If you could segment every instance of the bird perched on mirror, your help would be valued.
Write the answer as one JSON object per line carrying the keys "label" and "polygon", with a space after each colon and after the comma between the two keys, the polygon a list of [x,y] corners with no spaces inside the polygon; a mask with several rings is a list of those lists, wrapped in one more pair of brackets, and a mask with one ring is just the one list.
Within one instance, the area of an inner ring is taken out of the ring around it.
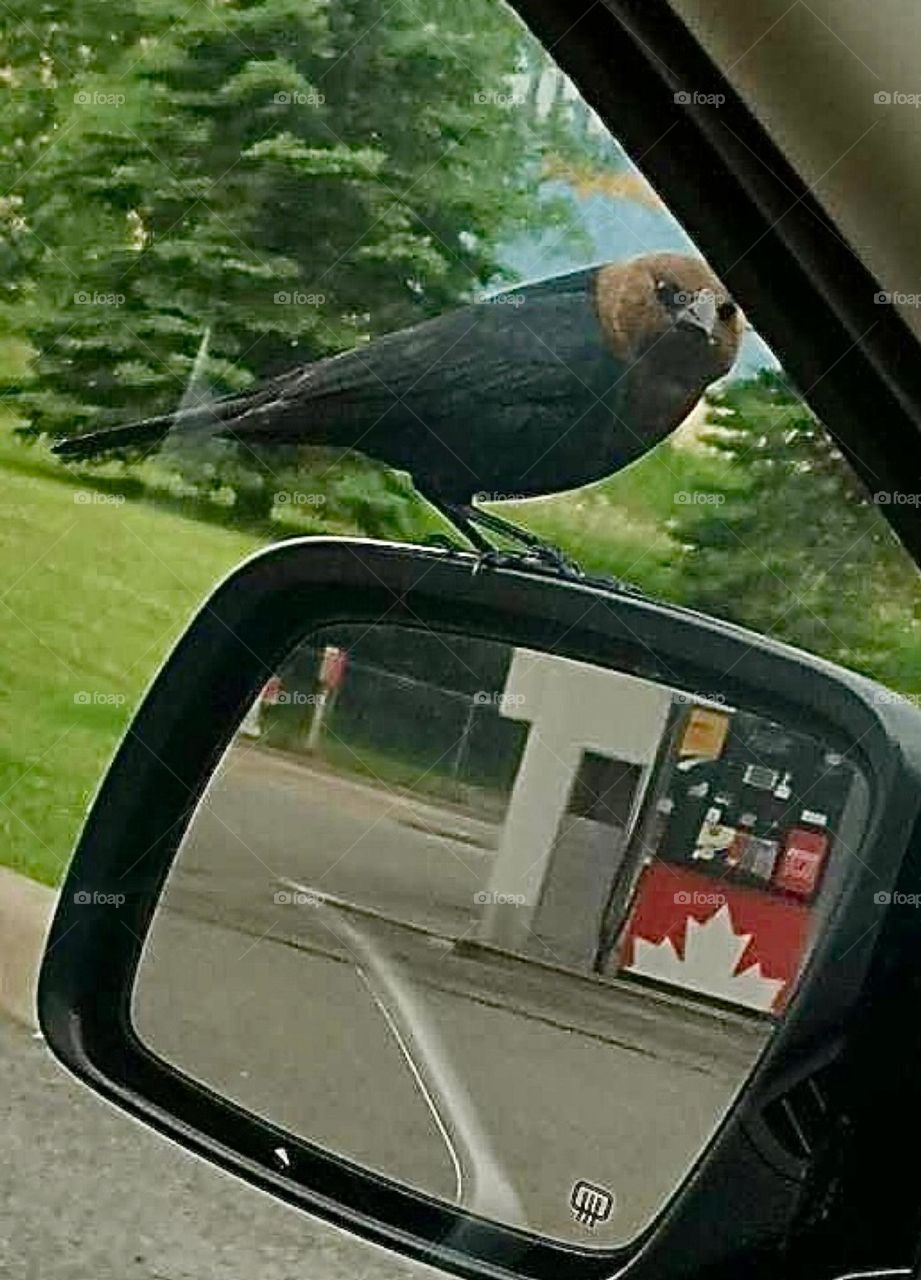
{"label": "bird perched on mirror", "polygon": [[154,448],[172,431],[261,445],[307,445],[353,450],[410,473],[416,488],[481,550],[493,548],[482,528],[539,549],[540,539],[477,505],[474,500],[527,499],[579,488],[612,475],[648,451],[682,422],[709,384],[730,371],[744,330],[740,311],[703,259],[666,251],[597,266],[515,287],[342,353],[300,366],[244,392],[147,420],[59,441],[53,451],[64,458],[79,459]]}

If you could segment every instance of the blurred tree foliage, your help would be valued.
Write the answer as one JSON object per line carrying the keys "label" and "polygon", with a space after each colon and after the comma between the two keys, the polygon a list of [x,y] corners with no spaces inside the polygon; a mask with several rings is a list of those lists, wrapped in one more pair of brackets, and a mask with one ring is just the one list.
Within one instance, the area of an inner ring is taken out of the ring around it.
{"label": "blurred tree foliage", "polygon": [[775,371],[763,371],[758,377],[726,385],[710,396],[709,428],[701,436],[729,466],[720,468],[705,491],[687,493],[670,528],[681,549],[674,565],[674,593],[699,610],[736,621],[864,672],[907,692],[921,692],[921,576],[886,522],[875,496],[865,491],[834,442],[802,400]]}
{"label": "blurred tree foliage", "polygon": [[[35,351],[31,382],[9,387],[28,434],[69,434],[174,408],[189,394],[194,369],[196,396],[231,392],[295,363],[335,352],[456,305],[503,275],[495,245],[525,227],[565,225],[570,201],[539,191],[548,157],[584,158],[592,148],[569,126],[565,109],[542,112],[514,84],[551,63],[506,9],[488,0],[419,0],[382,7],[373,0],[65,0],[30,5],[27,22],[7,8],[0,20],[14,109],[0,121],[0,174],[10,195],[0,207],[0,250],[4,271],[0,323],[7,334],[26,335]],[[233,488],[246,517],[268,514],[273,492],[296,482],[292,457],[223,445],[203,459],[177,453],[172,463],[204,488]],[[407,505],[386,479],[374,487],[387,507]]]}

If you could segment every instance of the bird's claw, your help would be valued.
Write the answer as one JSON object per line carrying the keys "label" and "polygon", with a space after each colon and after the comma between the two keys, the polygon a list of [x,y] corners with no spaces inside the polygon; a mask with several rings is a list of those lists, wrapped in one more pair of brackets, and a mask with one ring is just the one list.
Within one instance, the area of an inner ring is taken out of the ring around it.
{"label": "bird's claw", "polygon": [[480,553],[471,569],[474,576],[488,568],[511,568],[544,569],[570,581],[601,589],[640,596],[645,594],[640,589],[625,581],[609,575],[587,573],[575,562],[570,560],[554,547],[547,545],[541,545],[520,550],[503,550],[498,548]]}
{"label": "bird's claw", "polygon": [[584,574],[579,566],[574,562],[569,560],[555,548],[541,545],[518,550],[494,549],[480,553],[474,566],[474,574],[488,567],[496,568],[517,566],[533,568],[537,566],[543,566],[565,577],[572,578],[583,578]]}
{"label": "bird's claw", "polygon": [[476,576],[486,568],[500,568],[506,566],[517,557],[507,554],[497,549],[492,551],[481,552],[474,563],[472,569],[472,576]]}
{"label": "bird's claw", "polygon": [[579,577],[583,577],[584,573],[578,563],[571,560],[556,548],[548,544],[542,544],[528,548],[524,554],[526,558],[531,558],[548,565],[567,575]]}

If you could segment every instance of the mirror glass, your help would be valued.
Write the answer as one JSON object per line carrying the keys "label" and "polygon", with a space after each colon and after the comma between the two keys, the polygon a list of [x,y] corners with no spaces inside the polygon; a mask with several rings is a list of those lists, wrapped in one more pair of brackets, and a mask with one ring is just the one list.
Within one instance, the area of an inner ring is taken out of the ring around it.
{"label": "mirror glass", "polygon": [[[804,730],[729,704],[718,689],[692,691],[562,657],[465,636],[392,625],[349,625],[307,637],[265,684],[228,749],[184,837],[146,945],[134,992],[134,1023],[145,1044],[171,1065],[290,1133],[363,1167],[484,1217],[559,1241],[609,1248],[627,1242],[650,1222],[701,1154],[770,1039],[857,850],[867,785],[848,758]],[[282,1141],[267,1155],[283,1169],[291,1159]]]}

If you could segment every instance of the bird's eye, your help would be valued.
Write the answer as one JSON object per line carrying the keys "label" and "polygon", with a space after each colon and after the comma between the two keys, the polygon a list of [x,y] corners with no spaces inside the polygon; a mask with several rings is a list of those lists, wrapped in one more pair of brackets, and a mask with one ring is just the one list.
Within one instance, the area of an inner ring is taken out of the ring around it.
{"label": "bird's eye", "polygon": [[677,291],[674,284],[665,280],[658,280],[655,285],[656,292],[661,302],[667,307],[672,307],[675,302]]}
{"label": "bird's eye", "polygon": [[728,322],[734,315],[736,311],[736,306],[732,300],[726,300],[720,304],[717,310],[718,319],[723,322]]}

